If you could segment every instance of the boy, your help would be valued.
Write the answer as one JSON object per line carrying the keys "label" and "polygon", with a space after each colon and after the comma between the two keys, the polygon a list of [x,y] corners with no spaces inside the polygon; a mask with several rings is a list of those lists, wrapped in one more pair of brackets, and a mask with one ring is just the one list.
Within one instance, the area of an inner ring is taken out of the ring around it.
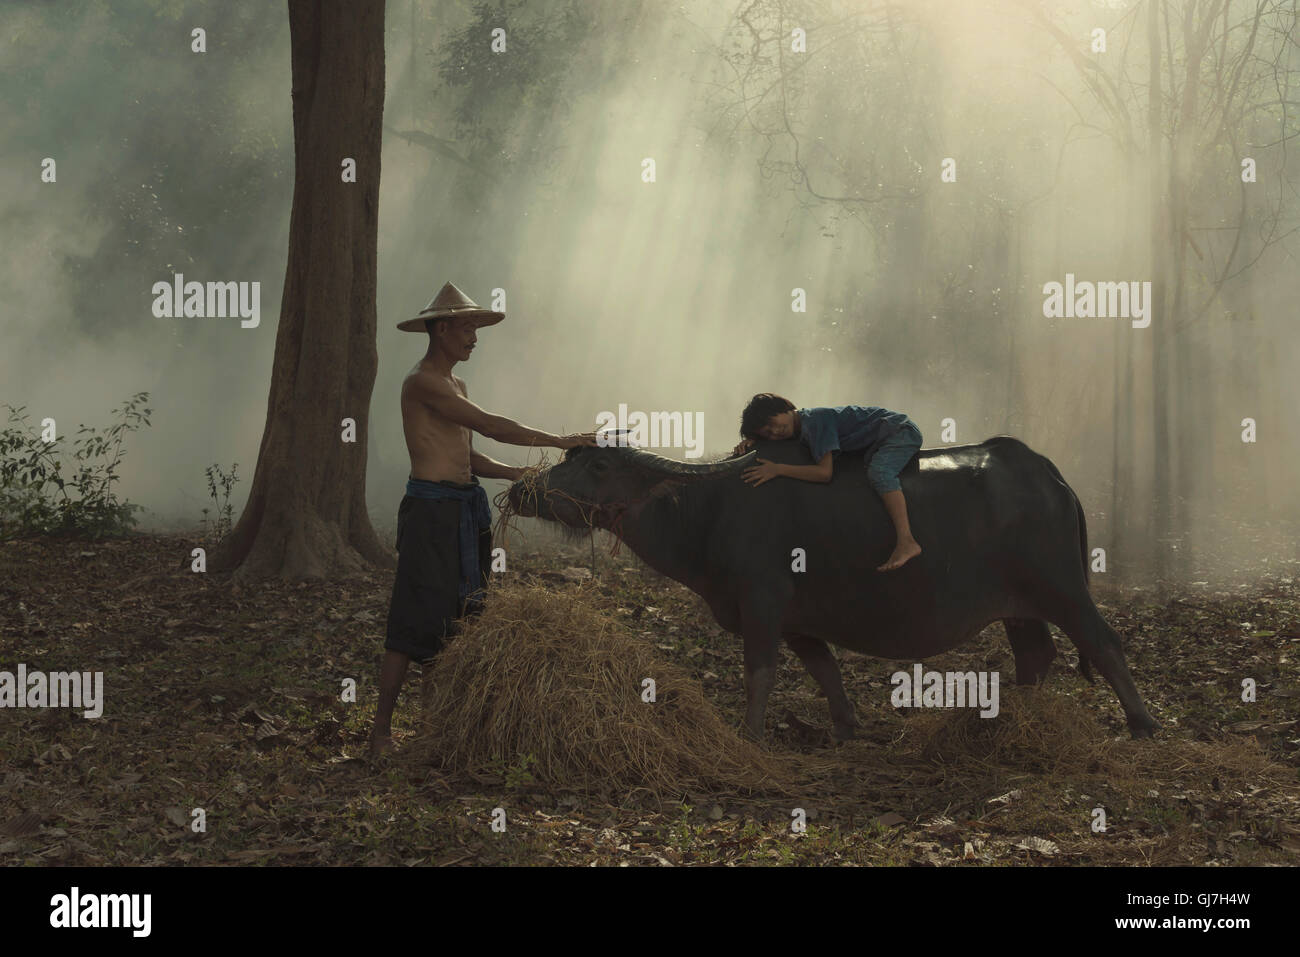
{"label": "boy", "polygon": [[918,427],[904,414],[877,407],[851,405],[797,409],[788,398],[766,393],[754,396],[744,410],[740,431],[744,441],[733,450],[733,456],[750,447],[755,439],[780,440],[798,436],[808,446],[816,464],[803,466],[782,465],[763,460],[744,471],[743,480],[755,487],[779,476],[824,483],[831,481],[833,452],[864,450],[869,483],[881,497],[896,530],[896,544],[890,557],[876,569],[882,571],[897,569],[922,551],[911,533],[905,500],[897,475],[921,447],[922,435]]}

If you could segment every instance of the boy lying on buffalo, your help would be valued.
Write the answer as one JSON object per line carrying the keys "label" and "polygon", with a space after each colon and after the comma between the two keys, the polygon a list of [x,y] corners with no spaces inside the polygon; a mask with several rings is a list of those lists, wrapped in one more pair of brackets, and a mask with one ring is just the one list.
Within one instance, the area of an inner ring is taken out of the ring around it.
{"label": "boy lying on buffalo", "polygon": [[896,530],[896,545],[891,555],[877,570],[897,569],[922,551],[910,531],[906,503],[897,475],[921,446],[922,435],[918,427],[904,414],[877,407],[853,405],[796,409],[790,399],[766,393],[754,396],[743,411],[740,431],[744,440],[731,453],[736,456],[750,447],[755,439],[780,440],[797,436],[808,446],[815,464],[798,466],[775,463],[762,459],[743,473],[744,482],[757,486],[780,476],[822,483],[831,481],[833,452],[863,450],[869,483],[881,497]]}

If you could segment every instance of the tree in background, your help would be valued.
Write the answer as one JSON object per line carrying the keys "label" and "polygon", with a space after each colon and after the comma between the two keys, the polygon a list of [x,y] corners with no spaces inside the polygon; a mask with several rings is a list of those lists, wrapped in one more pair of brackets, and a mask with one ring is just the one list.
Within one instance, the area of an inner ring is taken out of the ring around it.
{"label": "tree in background", "polygon": [[[1295,4],[1284,0],[1189,0],[1180,4],[1147,0],[1144,10],[1115,11],[1106,27],[1113,56],[1087,56],[1076,35],[1056,23],[1040,0],[1022,0],[1022,7],[1052,37],[1076,69],[1081,95],[1066,102],[1113,141],[1129,174],[1132,201],[1144,214],[1153,303],[1150,341],[1119,335],[1123,355],[1115,380],[1115,509],[1131,516],[1116,526],[1117,536],[1132,536],[1124,551],[1143,555],[1158,579],[1185,571],[1190,531],[1196,524],[1187,504],[1197,492],[1223,492],[1214,486],[1214,446],[1231,452],[1231,444],[1215,437],[1231,434],[1241,414],[1215,408],[1213,382],[1229,379],[1233,370],[1222,371],[1227,343],[1252,371],[1257,366],[1258,343],[1252,326],[1226,301],[1249,302],[1251,273],[1272,249],[1296,233],[1293,186],[1288,182],[1288,142],[1299,134],[1287,117],[1300,81],[1296,52],[1300,21]],[[1151,477],[1150,495],[1133,496],[1142,465]],[[1242,160],[1255,161],[1257,185],[1242,180]],[[1134,382],[1149,383],[1149,392],[1139,394]]]}
{"label": "tree in background", "polygon": [[[295,177],[286,275],[265,426],[248,501],[234,529],[212,556],[211,567],[235,569],[240,576],[337,577],[392,563],[392,554],[376,537],[365,504],[368,412],[377,369],[376,328],[376,271],[381,132],[384,95],[384,0],[359,0],[346,4],[324,4],[309,0],[290,0]],[[343,160],[356,160],[356,182],[343,182]],[[355,441],[343,441],[346,419],[355,422]]]}

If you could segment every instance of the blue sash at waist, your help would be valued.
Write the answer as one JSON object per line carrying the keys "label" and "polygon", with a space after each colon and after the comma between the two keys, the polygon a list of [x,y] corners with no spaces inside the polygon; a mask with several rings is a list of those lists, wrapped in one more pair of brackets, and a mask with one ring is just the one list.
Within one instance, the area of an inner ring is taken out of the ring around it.
{"label": "blue sash at waist", "polygon": [[491,526],[491,516],[486,491],[477,481],[467,484],[439,482],[409,478],[406,488],[406,495],[416,498],[436,500],[452,500],[461,503],[458,541],[461,570],[459,592],[462,600],[482,587],[478,550],[479,534]]}

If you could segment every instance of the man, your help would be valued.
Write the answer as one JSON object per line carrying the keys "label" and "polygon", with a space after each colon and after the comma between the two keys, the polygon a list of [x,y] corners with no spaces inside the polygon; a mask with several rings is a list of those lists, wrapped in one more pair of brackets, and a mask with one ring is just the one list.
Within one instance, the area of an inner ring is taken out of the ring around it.
{"label": "man", "polygon": [[391,748],[391,715],[410,660],[429,661],[441,649],[445,637],[456,633],[455,619],[480,610],[490,568],[491,534],[487,496],[478,478],[520,479],[528,470],[502,464],[472,449],[472,432],[512,445],[570,448],[595,444],[595,433],[560,436],[526,427],[510,419],[487,412],[468,399],[465,382],[451,371],[457,363],[468,360],[477,342],[476,329],[501,322],[505,314],[480,308],[449,281],[417,317],[397,324],[402,331],[427,332],[429,342],[426,354],[403,382],[401,401],[404,433],[411,464],[410,478],[398,514],[398,566],[391,600],[379,687],[379,703],[369,742],[372,755]]}

